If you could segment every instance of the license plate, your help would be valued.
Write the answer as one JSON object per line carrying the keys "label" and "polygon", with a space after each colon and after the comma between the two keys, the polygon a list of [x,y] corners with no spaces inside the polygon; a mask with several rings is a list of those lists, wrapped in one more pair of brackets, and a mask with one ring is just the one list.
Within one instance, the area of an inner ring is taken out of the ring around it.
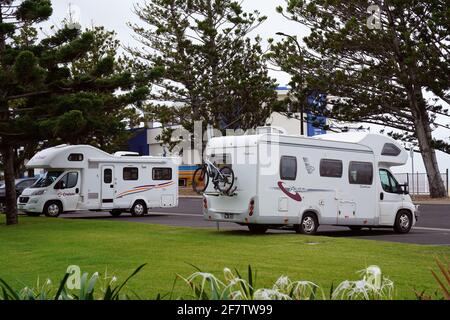
{"label": "license plate", "polygon": [[224,218],[227,219],[233,219],[233,215],[231,214],[224,214]]}

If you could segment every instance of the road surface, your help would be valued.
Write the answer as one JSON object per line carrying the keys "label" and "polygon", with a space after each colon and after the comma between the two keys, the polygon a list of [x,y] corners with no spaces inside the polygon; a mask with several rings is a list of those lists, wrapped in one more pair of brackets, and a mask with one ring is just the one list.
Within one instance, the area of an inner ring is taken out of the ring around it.
{"label": "road surface", "polygon": [[[353,232],[344,227],[320,226],[318,230],[318,235],[333,237],[345,237],[349,238],[353,237],[363,239],[409,243],[436,245],[446,245],[450,246],[450,205],[444,204],[426,204],[420,206],[420,214],[419,221],[409,234],[403,235],[396,234],[390,229],[385,229],[363,230],[359,232]],[[205,228],[212,228],[217,229],[217,223],[203,220],[201,213],[201,199],[197,198],[180,198],[180,202],[178,208],[163,209],[159,208],[151,211],[151,214],[147,216],[136,218],[127,213],[117,218],[112,218],[108,212],[86,212],[68,213],[60,216],[64,218],[83,219],[94,219],[119,221],[128,221],[140,223],[159,224],[174,226]],[[239,233],[247,232],[247,228],[233,223],[220,223],[219,228],[219,232],[235,232]],[[294,232],[286,230],[270,230],[269,233]]]}

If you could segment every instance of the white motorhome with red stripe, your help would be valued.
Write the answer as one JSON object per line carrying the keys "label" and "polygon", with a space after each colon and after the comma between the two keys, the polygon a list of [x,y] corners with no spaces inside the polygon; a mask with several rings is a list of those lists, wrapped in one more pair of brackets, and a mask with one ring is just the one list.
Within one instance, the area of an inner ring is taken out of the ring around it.
{"label": "white motorhome with red stripe", "polygon": [[408,155],[404,148],[394,140],[381,134],[353,133],[329,134],[312,138],[269,133],[261,134],[214,138],[209,141],[206,151],[207,158],[218,165],[225,164],[233,169],[235,178],[232,190],[226,194],[218,192],[211,185],[204,193],[203,208],[204,218],[209,221],[232,222],[248,226],[251,232],[262,233],[269,228],[290,227],[301,233],[311,234],[315,233],[319,225],[336,225],[347,226],[354,231],[366,227],[391,227],[400,233],[407,233],[416,221],[418,212],[408,193],[407,186],[398,183],[391,172],[391,167],[405,165]]}
{"label": "white motorhome with red stripe", "polygon": [[178,205],[178,166],[180,159],[175,157],[150,157],[128,152],[119,152],[113,155],[88,145],[63,145],[47,149],[36,154],[26,165],[29,169],[45,169],[45,174],[32,186],[24,190],[18,200],[18,208],[30,215],[37,215],[44,214],[51,217],[55,217],[64,212],[84,210],[99,211],[109,211],[113,216],[117,216],[126,211],[130,211],[133,216],[140,216],[146,214],[149,208],[164,207],[174,207]]}

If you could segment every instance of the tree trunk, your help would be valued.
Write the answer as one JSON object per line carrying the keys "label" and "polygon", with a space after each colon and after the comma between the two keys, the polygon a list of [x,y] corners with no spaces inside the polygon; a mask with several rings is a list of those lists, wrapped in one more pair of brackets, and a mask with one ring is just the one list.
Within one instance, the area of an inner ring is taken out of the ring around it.
{"label": "tree trunk", "polygon": [[18,224],[18,217],[16,199],[15,177],[14,162],[14,149],[11,144],[3,145],[1,150],[4,168],[5,184],[5,201],[6,211],[5,209],[6,217],[6,225],[13,225]]}
{"label": "tree trunk", "polygon": [[432,141],[431,129],[429,123],[430,123],[428,115],[425,110],[419,117],[415,117],[415,126],[416,134],[420,148],[424,164],[427,174],[429,184],[430,196],[434,198],[446,197],[447,195],[446,189],[441,175],[439,169],[437,161],[435,149],[433,148],[431,143]]}

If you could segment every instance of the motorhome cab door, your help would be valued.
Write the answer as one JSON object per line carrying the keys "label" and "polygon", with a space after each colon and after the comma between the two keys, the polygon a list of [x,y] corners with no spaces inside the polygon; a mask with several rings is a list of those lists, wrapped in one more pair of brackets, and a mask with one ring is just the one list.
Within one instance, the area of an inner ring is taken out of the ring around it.
{"label": "motorhome cab door", "polygon": [[380,168],[379,173],[381,185],[379,187],[379,207],[380,211],[379,218],[380,218],[379,223],[382,224],[393,224],[394,220],[397,210],[401,205],[403,200],[403,191],[399,184],[390,171],[386,169]]}
{"label": "motorhome cab door", "polygon": [[69,211],[76,210],[77,208],[80,197],[80,171],[69,171],[64,174],[62,178],[58,181],[54,187],[58,198],[62,200],[64,211]]}
{"label": "motorhome cab door", "polygon": [[101,197],[102,209],[112,209],[114,205],[114,195],[115,191],[114,180],[114,167],[112,166],[103,166],[102,169],[102,182]]}

